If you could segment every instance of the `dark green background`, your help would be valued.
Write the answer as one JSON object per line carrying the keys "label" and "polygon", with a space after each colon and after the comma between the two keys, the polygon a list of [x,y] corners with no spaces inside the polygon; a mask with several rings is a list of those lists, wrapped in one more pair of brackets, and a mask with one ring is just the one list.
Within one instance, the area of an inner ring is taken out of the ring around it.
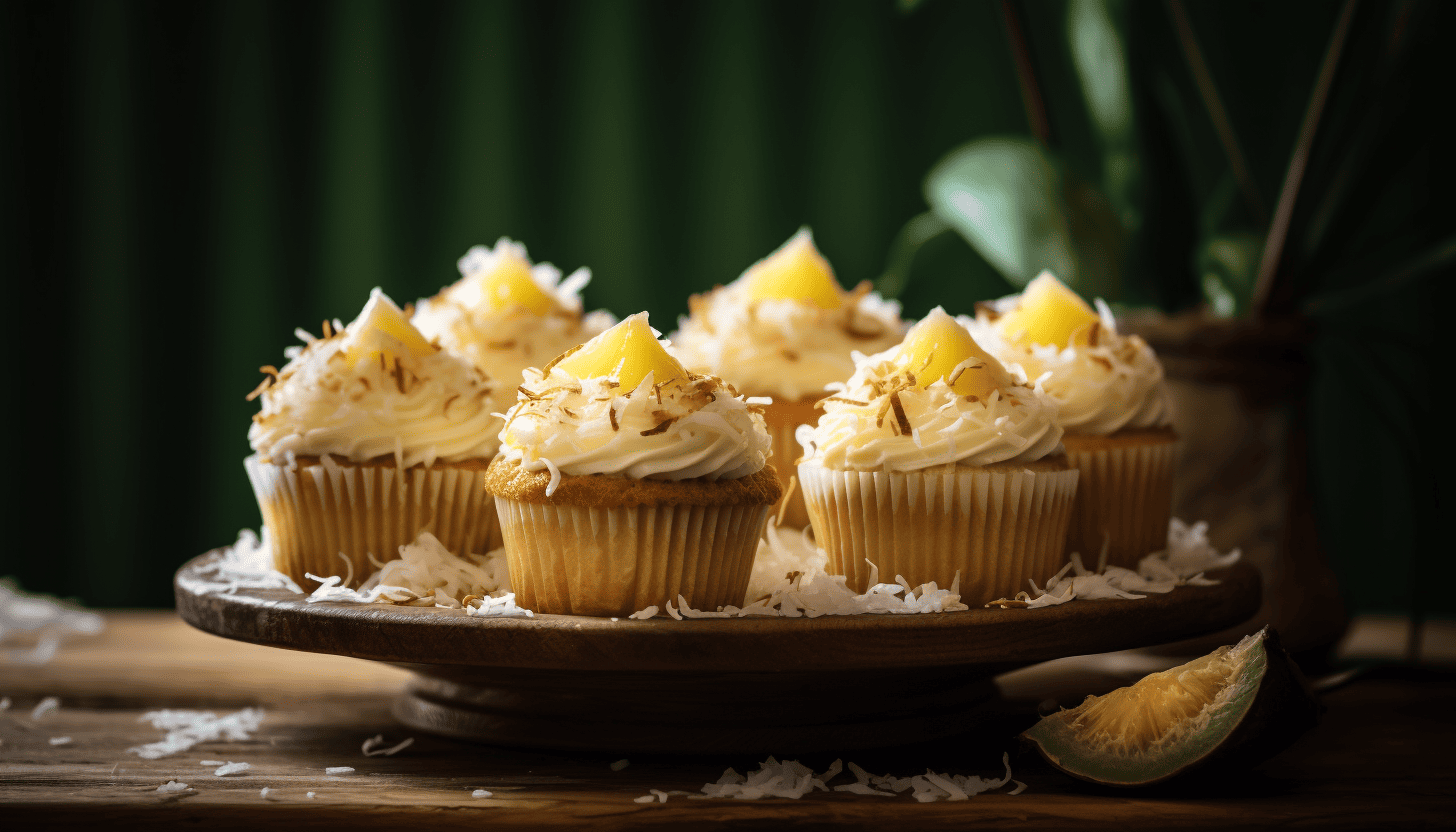
{"label": "dark green background", "polygon": [[[900,225],[926,208],[920,182],[941,155],[976,136],[1028,133],[999,3],[933,0],[907,15],[890,2],[350,2],[11,2],[0,9],[0,265],[5,276],[6,436],[12,441],[0,539],[0,575],[97,605],[168,605],[175,566],[259,521],[241,465],[258,365],[281,364],[294,327],[354,316],[375,284],[405,303],[454,280],[454,261],[469,246],[509,234],[564,269],[593,268],[587,303],[623,314],[644,308],[668,331],[691,293],[730,279],[807,222],[846,285],[879,276]],[[1441,509],[1434,451],[1448,457],[1425,360],[1438,351],[1449,267],[1441,276],[1355,306],[1352,321],[1393,331],[1408,342],[1375,355],[1337,326],[1321,337],[1315,391],[1316,480],[1323,534],[1359,609],[1405,608]],[[1270,3],[1189,4],[1195,22],[1224,48],[1209,58],[1249,139],[1251,166],[1272,204],[1338,5],[1315,2],[1291,14]],[[1417,189],[1374,207],[1397,229],[1450,233],[1449,165],[1430,153],[1431,112],[1449,109],[1451,71],[1443,53],[1429,53],[1427,80],[1380,133],[1401,171],[1415,164]],[[1156,299],[1173,304],[1195,300],[1193,202],[1224,171],[1180,169],[1163,141],[1146,148],[1165,255],[1151,266]],[[904,300],[911,317],[940,302],[956,312],[1007,287],[962,241],[945,235],[921,253]],[[1047,69],[1057,140],[1075,158],[1086,141],[1057,42],[1064,3],[1022,5],[1037,61]],[[1139,89],[1192,90],[1178,63],[1162,4],[1133,5]],[[1332,288],[1362,285],[1346,272]]]}

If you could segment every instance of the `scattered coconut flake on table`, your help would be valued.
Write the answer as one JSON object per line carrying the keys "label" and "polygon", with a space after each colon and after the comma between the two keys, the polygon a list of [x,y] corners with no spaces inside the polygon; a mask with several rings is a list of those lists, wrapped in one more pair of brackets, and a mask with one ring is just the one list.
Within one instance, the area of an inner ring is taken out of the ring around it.
{"label": "scattered coconut flake on table", "polygon": [[484,789],[477,789],[472,792],[472,798],[489,798],[493,796],[493,793]]}
{"label": "scattered coconut flake on table", "polygon": [[[1012,781],[1008,754],[1003,754],[1005,773],[1001,779],[991,779],[970,775],[943,774],[927,770],[925,774],[910,777],[874,776],[852,762],[846,766],[856,782],[831,787],[827,784],[845,769],[840,760],[834,761],[824,773],[816,775],[812,770],[796,761],[778,761],[772,756],[745,777],[729,767],[715,783],[705,784],[698,798],[760,799],[771,797],[797,799],[817,790],[890,797],[909,791],[918,802],[966,800],[975,795],[1004,786]],[[635,799],[639,804],[648,802],[660,793],[664,802],[666,794],[653,790],[651,795]],[[1020,783],[1013,793],[1019,794],[1026,786]]]}
{"label": "scattered coconut flake on table", "polygon": [[244,762],[229,762],[217,768],[214,772],[214,776],[221,777],[241,773],[249,770],[252,768],[251,764]]}
{"label": "scattered coconut flake on table", "polygon": [[74,637],[97,635],[106,628],[103,616],[49,596],[22,592],[10,579],[0,580],[0,648],[0,664],[34,666],[46,664],[54,657],[63,641]]}
{"label": "scattered coconut flake on table", "polygon": [[311,791],[310,791],[306,793],[306,798],[309,799],[314,799],[315,797],[315,792]]}
{"label": "scattered coconut flake on table", "polygon": [[209,766],[213,767],[225,765],[227,761],[211,760],[201,760],[198,765],[205,766]]}
{"label": "scattered coconut flake on table", "polygon": [[274,790],[268,787],[263,787],[260,791],[260,797],[264,799],[268,799],[270,793]]}
{"label": "scattered coconut flake on table", "polygon": [[0,711],[8,710],[11,706],[11,701],[9,697],[0,697]]}
{"label": "scattered coconut flake on table", "polygon": [[326,767],[325,770],[326,775],[340,775],[354,772],[356,770],[352,767],[344,766],[337,766],[335,767]]}
{"label": "scattered coconut flake on table", "polygon": [[385,742],[383,735],[376,735],[375,737],[365,740],[362,746],[362,751],[365,756],[391,756],[408,747],[414,742],[414,738],[410,737],[389,748],[376,749]]}
{"label": "scattered coconut flake on table", "polygon": [[49,738],[49,744],[52,746],[58,746],[67,745],[72,742],[72,737],[68,736],[62,736],[58,737],[53,737]]}
{"label": "scattered coconut flake on table", "polygon": [[199,743],[221,740],[239,742],[248,740],[261,723],[265,713],[261,708],[247,708],[220,718],[210,711],[183,710],[169,710],[151,711],[142,715],[138,721],[150,722],[154,728],[169,732],[162,741],[127,749],[145,759],[157,759],[188,750]]}
{"label": "scattered coconut flake on table", "polygon": [[166,783],[156,788],[156,793],[167,794],[179,793],[191,789],[188,784],[172,780],[170,780]]}
{"label": "scattered coconut flake on table", "polygon": [[1065,603],[1072,600],[1141,599],[1152,593],[1163,594],[1183,585],[1209,586],[1220,582],[1205,577],[1204,572],[1230,567],[1241,559],[1241,552],[1237,548],[1222,554],[1208,542],[1206,521],[1189,525],[1174,517],[1170,523],[1167,549],[1144,557],[1135,571],[1120,567],[1103,565],[1097,570],[1087,570],[1079,554],[1074,553],[1067,564],[1047,582],[1045,589],[1038,587],[1034,580],[1029,581],[1033,593],[1019,592],[1014,599],[997,599],[986,606],[1033,609]]}
{"label": "scattered coconut flake on table", "polygon": [[42,699],[32,710],[30,714],[30,720],[33,722],[39,722],[58,710],[60,706],[60,701],[57,697],[51,696]]}

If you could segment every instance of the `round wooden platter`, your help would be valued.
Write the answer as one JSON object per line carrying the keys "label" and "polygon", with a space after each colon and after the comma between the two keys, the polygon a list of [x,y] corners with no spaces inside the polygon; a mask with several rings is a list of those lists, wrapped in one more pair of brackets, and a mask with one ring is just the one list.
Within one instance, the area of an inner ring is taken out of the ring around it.
{"label": "round wooden platter", "polygon": [[954,613],[786,618],[617,620],[555,615],[514,618],[473,617],[460,610],[308,601],[287,590],[214,591],[215,580],[202,571],[222,550],[196,557],[178,571],[174,583],[178,612],[188,624],[215,635],[264,645],[388,662],[413,669],[416,679],[394,707],[398,719],[420,730],[510,746],[611,751],[795,753],[902,743],[908,738],[956,733],[974,722],[974,706],[994,694],[991,675],[1045,660],[1167,643],[1235,626],[1252,616],[1260,606],[1260,574],[1245,563],[1212,575],[1217,586],[1187,587],[1137,600],[1076,601],[1044,609],[975,609]]}

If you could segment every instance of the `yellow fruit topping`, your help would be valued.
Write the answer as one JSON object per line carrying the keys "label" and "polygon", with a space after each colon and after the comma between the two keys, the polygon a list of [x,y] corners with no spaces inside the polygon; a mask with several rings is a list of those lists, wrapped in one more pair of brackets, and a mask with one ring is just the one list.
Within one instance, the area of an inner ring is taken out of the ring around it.
{"label": "yellow fruit topping", "polygon": [[495,251],[495,262],[490,270],[481,274],[472,275],[470,279],[480,281],[481,299],[494,311],[502,311],[515,307],[522,307],[541,318],[549,313],[554,301],[531,276],[531,264],[517,247],[498,245]]}
{"label": "yellow fruit topping", "polygon": [[631,316],[592,339],[556,363],[556,367],[579,379],[598,377],[614,377],[625,390],[635,389],[650,372],[654,375],[654,384],[688,378],[687,370],[665,350],[649,326],[647,313],[643,312]]}
{"label": "yellow fruit topping", "polygon": [[346,359],[351,364],[357,363],[360,358],[377,359],[380,354],[422,357],[430,355],[437,351],[409,321],[400,308],[378,288],[371,291],[369,301],[356,319],[346,327]]}
{"label": "yellow fruit topping", "polygon": [[986,398],[995,390],[1008,388],[1014,382],[1002,365],[979,346],[967,331],[938,306],[911,329],[899,348],[901,356],[908,359],[903,366],[915,376],[916,386],[925,388],[942,379],[959,395]]}
{"label": "yellow fruit topping", "polygon": [[742,279],[746,281],[749,298],[754,301],[777,299],[795,300],[829,310],[839,309],[842,305],[844,292],[835,279],[832,268],[815,246],[809,228],[803,228],[776,251],[747,270]]}
{"label": "yellow fruit topping", "polygon": [[1034,344],[1049,345],[1061,348],[1071,345],[1087,346],[1094,325],[1100,321],[1099,315],[1079,296],[1049,272],[1044,272],[1025,286],[1016,307],[995,322],[999,330],[1008,340],[1023,346]]}

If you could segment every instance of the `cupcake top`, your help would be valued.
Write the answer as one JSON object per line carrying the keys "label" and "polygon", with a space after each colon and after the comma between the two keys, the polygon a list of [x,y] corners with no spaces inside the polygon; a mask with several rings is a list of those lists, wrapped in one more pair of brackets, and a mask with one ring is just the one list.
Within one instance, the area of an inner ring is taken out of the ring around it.
{"label": "cupcake top", "polygon": [[299,455],[338,455],[356,463],[392,455],[399,467],[487,458],[495,455],[499,421],[487,403],[491,385],[475,366],[427,341],[400,309],[377,287],[357,319],[336,332],[325,322],[324,339],[299,331],[307,346],[291,353],[291,360],[280,370],[263,367],[270,376],[249,398],[262,394],[262,408],[249,429],[249,440],[254,452],[278,464]]}
{"label": "cupcake top", "polygon": [[978,342],[1023,379],[1036,379],[1042,388],[1058,401],[1061,424],[1069,434],[1108,435],[1125,428],[1154,428],[1171,426],[1171,408],[1162,368],[1151,347],[1137,335],[1120,336],[1110,309],[1099,299],[1097,312],[1049,272],[1043,272],[1020,293],[981,306],[975,319],[960,318]]}
{"label": "cupcake top", "polygon": [[753,265],[732,283],[690,298],[690,316],[680,320],[679,331],[672,336],[673,351],[690,369],[719,374],[751,394],[793,400],[819,395],[830,382],[842,381],[853,369],[852,350],[866,353],[886,349],[899,341],[903,331],[898,304],[871,292],[867,281],[849,292],[840,288],[828,263],[814,246],[810,231],[805,227],[767,258]]}
{"label": "cupcake top", "polygon": [[1015,380],[1001,364],[979,347],[964,327],[938,307],[910,329],[901,345],[860,360],[848,382],[830,386],[837,392],[820,403],[824,412],[816,426],[800,426],[796,437],[805,449],[804,460],[837,470],[910,471],[951,464],[981,466],[1002,462],[1034,462],[1059,451],[1062,431],[1057,422],[1057,402],[1038,389]]}
{"label": "cupcake top", "polygon": [[741,397],[731,385],[716,377],[689,373],[659,342],[644,313],[638,313],[539,369],[527,369],[517,402],[506,415],[506,425],[500,433],[502,460],[516,460],[525,471],[549,470],[551,477],[545,496],[554,493],[563,475],[602,474],[652,480],[733,480],[753,474],[764,468],[772,444],[758,409],[764,402]]}
{"label": "cupcake top", "polygon": [[467,355],[488,378],[500,381],[493,407],[502,411],[514,402],[513,392],[525,367],[542,365],[553,357],[603,331],[614,323],[611,314],[600,310],[583,316],[580,292],[590,281],[590,270],[581,267],[562,281],[560,270],[549,263],[531,264],[525,246],[502,237],[492,249],[475,245],[457,262],[462,278],[432,298],[420,301],[412,321],[427,338],[437,338],[445,348]]}

